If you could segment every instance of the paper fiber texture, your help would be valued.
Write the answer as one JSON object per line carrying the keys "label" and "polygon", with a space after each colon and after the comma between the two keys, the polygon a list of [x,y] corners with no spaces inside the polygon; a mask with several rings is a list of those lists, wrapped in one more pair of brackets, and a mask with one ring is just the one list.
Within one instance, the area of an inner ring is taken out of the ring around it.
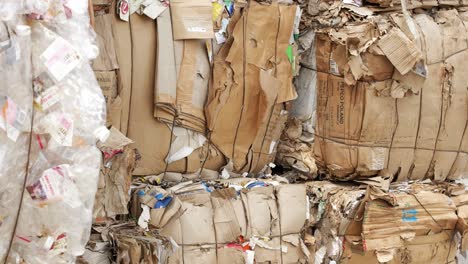
{"label": "paper fiber texture", "polygon": [[92,66],[94,71],[108,71],[118,69],[118,66],[114,41],[114,38],[112,30],[112,22],[113,14],[105,14],[103,15],[99,15],[95,17],[95,27],[97,42],[99,49],[99,56],[93,60]]}
{"label": "paper fiber texture", "polygon": [[210,39],[214,37],[212,17],[212,3],[208,0],[171,0],[170,5],[174,40],[191,39]]}

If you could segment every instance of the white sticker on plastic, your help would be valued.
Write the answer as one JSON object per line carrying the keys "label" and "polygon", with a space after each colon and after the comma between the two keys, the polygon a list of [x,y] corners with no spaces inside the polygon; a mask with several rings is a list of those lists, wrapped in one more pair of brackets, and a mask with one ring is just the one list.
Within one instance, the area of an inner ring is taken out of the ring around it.
{"label": "white sticker on plastic", "polygon": [[60,99],[59,87],[57,86],[52,86],[41,93],[40,103],[41,105],[42,110],[46,110],[60,101],[61,97]]}
{"label": "white sticker on plastic", "polygon": [[81,60],[79,53],[75,50],[71,44],[64,39],[59,37],[41,54],[40,58],[43,62],[49,72],[56,81],[60,81],[67,75],[77,66],[78,66]]}
{"label": "white sticker on plastic", "polygon": [[33,184],[27,187],[27,191],[28,191],[32,199],[38,201],[42,202],[51,201],[57,200],[62,198],[63,194],[63,182],[65,178],[66,174],[67,167],[62,165],[61,166],[57,166],[47,170],[43,173],[40,179]]}
{"label": "white sticker on plastic", "polygon": [[46,130],[57,143],[63,146],[71,146],[73,137],[73,130],[74,126],[73,119],[69,116],[65,114],[59,114],[57,115],[52,115],[48,117]]}
{"label": "white sticker on plastic", "polygon": [[8,138],[14,141],[16,141],[22,129],[23,129],[26,118],[26,112],[21,109],[10,97],[5,97],[0,99],[0,105],[1,109],[0,116],[0,129],[4,130],[7,134]]}

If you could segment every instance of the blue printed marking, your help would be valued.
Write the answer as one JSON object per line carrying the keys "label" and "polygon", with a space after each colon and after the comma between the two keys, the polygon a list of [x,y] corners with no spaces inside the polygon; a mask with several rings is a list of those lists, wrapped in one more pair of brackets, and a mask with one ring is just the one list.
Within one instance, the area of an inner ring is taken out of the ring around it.
{"label": "blue printed marking", "polygon": [[403,209],[402,212],[402,221],[405,222],[414,222],[418,221],[417,216],[417,210],[413,209]]}

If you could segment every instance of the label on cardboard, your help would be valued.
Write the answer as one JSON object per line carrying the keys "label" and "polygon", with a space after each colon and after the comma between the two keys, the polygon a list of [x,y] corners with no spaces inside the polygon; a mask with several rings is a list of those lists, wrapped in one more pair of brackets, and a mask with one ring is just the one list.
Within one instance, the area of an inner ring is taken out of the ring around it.
{"label": "label on cardboard", "polygon": [[334,60],[330,58],[330,73],[332,74],[339,75],[338,65],[337,64]]}
{"label": "label on cardboard", "polygon": [[417,216],[417,210],[415,209],[403,209],[402,212],[402,222],[416,222],[418,221]]}
{"label": "label on cardboard", "polygon": [[49,72],[56,81],[60,81],[67,75],[77,66],[78,66],[81,60],[81,57],[71,44],[64,39],[59,37],[40,55],[40,58],[43,62]]}
{"label": "label on cardboard", "polygon": [[214,35],[212,18],[213,16],[213,9],[211,1],[207,0],[173,0],[171,3],[171,13],[173,34],[174,40],[193,39],[212,39]]}

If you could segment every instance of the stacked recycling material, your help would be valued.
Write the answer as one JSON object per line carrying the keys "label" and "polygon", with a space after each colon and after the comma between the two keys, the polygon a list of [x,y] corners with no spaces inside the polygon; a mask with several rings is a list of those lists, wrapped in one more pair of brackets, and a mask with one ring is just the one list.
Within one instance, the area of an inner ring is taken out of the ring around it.
{"label": "stacked recycling material", "polygon": [[0,263],[72,263],[77,256],[83,254],[91,226],[92,212],[98,177],[101,156],[96,146],[97,139],[105,140],[108,132],[104,125],[105,115],[105,105],[103,96],[88,61],[97,55],[98,50],[94,43],[93,34],[90,30],[87,1],[9,1],[1,0],[0,6],[0,74],[3,84],[0,89],[1,110],[0,119]]}
{"label": "stacked recycling material", "polygon": [[138,202],[132,206],[141,206],[142,210],[135,210],[139,218],[138,222],[143,228],[158,229],[161,235],[173,241],[177,246],[177,250],[167,259],[167,263],[255,263],[308,263],[311,253],[303,239],[303,230],[308,222],[308,201],[306,193],[306,185],[298,185],[288,184],[280,185],[276,180],[262,181],[241,179],[214,183],[207,183],[181,184],[165,190],[155,186],[146,186],[135,191],[135,198]]}
{"label": "stacked recycling material", "polygon": [[[321,221],[315,231],[316,245],[316,260],[325,261],[336,261],[340,263],[455,263],[455,258],[459,245],[459,234],[456,228],[458,219],[455,198],[451,199],[453,194],[449,189],[454,186],[437,186],[430,184],[404,184],[393,185],[387,193],[370,185],[366,191],[345,189],[335,186],[327,188],[329,204],[325,208]],[[455,186],[461,192],[466,193],[463,186]]]}
{"label": "stacked recycling material", "polygon": [[[176,112],[171,108],[174,104],[158,101],[155,108],[155,100],[170,99],[164,93],[164,89],[175,82],[162,85],[163,78],[170,78],[169,73],[176,74],[175,64],[167,65],[172,61],[162,55],[173,54],[172,50],[176,47],[164,47],[163,40],[172,43],[172,33],[164,32],[168,27],[163,24],[169,19],[169,28],[172,32],[170,14],[167,4],[159,1],[131,1],[102,1],[94,1],[95,28],[100,49],[100,55],[93,63],[93,68],[106,98],[108,112],[107,125],[112,126],[134,142],[129,148],[136,148],[140,158],[132,174],[137,175],[156,175],[166,172],[195,173],[201,168],[218,170],[225,162],[224,158],[220,152],[207,141],[205,134],[205,123],[204,118],[190,119],[188,129],[182,126],[179,118],[170,115]],[[191,88],[202,87],[203,91],[196,91],[195,95],[202,99],[204,105],[203,92],[206,96],[208,86],[201,86],[198,82]],[[188,104],[184,109],[193,110],[192,105]],[[158,56],[159,45],[164,49]],[[157,63],[161,59],[168,60],[164,63]],[[186,118],[186,115],[178,114],[180,118]],[[206,49],[201,50],[207,58]],[[179,105],[191,102],[184,100]],[[124,9],[125,2],[130,9]],[[204,77],[209,79],[211,74]]]}
{"label": "stacked recycling material", "polygon": [[[178,0],[167,2],[156,1],[96,0],[94,4],[96,27],[101,54],[92,64],[107,100],[110,137],[99,146],[104,156],[98,193],[96,197],[94,234],[83,259],[89,263],[94,259],[111,259],[124,263],[455,263],[457,253],[468,248],[467,198],[464,186],[443,182],[457,179],[467,174],[466,134],[468,98],[463,73],[467,45],[466,11],[446,6],[462,6],[462,2],[392,1],[310,1],[296,4],[291,2]],[[271,174],[275,157],[277,165],[294,169],[278,177]],[[339,184],[326,181],[303,182],[318,177],[348,182]],[[431,179],[438,183],[407,181]]]}
{"label": "stacked recycling material", "polygon": [[[312,123],[314,135],[313,153],[321,172],[327,174],[329,178],[341,180],[385,174],[400,181],[423,179],[427,178],[439,181],[459,179],[468,173],[467,158],[468,137],[465,132],[468,118],[464,68],[467,52],[466,12],[464,8],[429,8],[439,5],[450,7],[464,5],[464,2],[402,1],[403,10],[391,1],[370,1],[378,6],[368,3],[319,1],[316,6],[309,3],[307,19],[303,21],[302,28],[313,27],[301,32],[299,43],[302,52],[301,72],[297,80],[297,87],[300,100],[295,101],[291,114],[301,120],[305,128]],[[316,97],[316,119],[309,117],[315,109],[302,108]]]}
{"label": "stacked recycling material", "polygon": [[203,183],[182,183],[165,190],[157,186],[145,184],[136,184],[130,213],[138,220],[138,227],[125,223],[111,225],[110,229],[123,229],[122,233],[135,232],[123,242],[104,227],[94,228],[100,233],[101,241],[92,245],[114,243],[128,245],[115,247],[115,257],[119,259],[134,256],[122,263],[138,263],[149,256],[136,248],[156,248],[151,255],[161,263],[333,263],[422,263],[455,263],[455,254],[466,245],[466,215],[463,211],[468,195],[463,185],[451,184],[434,185],[430,183],[392,184],[387,192],[371,185],[337,184],[325,181],[316,181],[290,185],[283,177],[274,177],[267,180],[238,179],[211,181]]}
{"label": "stacked recycling material", "polygon": [[130,147],[136,148],[141,157],[134,171],[134,175],[156,175],[171,172],[202,175],[204,170],[220,172],[225,165],[232,177],[246,173],[256,174],[264,171],[274,159],[280,135],[287,117],[286,103],[296,98],[296,94],[292,79],[297,74],[296,43],[301,10],[295,5],[278,4],[238,3],[231,1],[171,1],[170,5],[159,1],[101,1],[93,1],[97,34],[100,46],[101,56],[92,64],[107,100],[108,114],[107,124],[113,126],[134,142]]}
{"label": "stacked recycling material", "polygon": [[467,161],[468,135],[464,134],[468,118],[466,79],[463,69],[467,54],[467,32],[462,18],[463,14],[454,9],[435,11],[432,17],[424,13],[411,17],[396,13],[391,14],[387,17],[377,16],[374,22],[349,25],[341,30],[328,32],[327,36],[320,35],[316,40],[317,60],[325,63],[317,63],[317,122],[315,152],[317,162],[335,177],[344,178],[352,174],[363,175],[374,175],[383,169],[401,181],[429,178],[438,181],[460,178],[468,172]]}

